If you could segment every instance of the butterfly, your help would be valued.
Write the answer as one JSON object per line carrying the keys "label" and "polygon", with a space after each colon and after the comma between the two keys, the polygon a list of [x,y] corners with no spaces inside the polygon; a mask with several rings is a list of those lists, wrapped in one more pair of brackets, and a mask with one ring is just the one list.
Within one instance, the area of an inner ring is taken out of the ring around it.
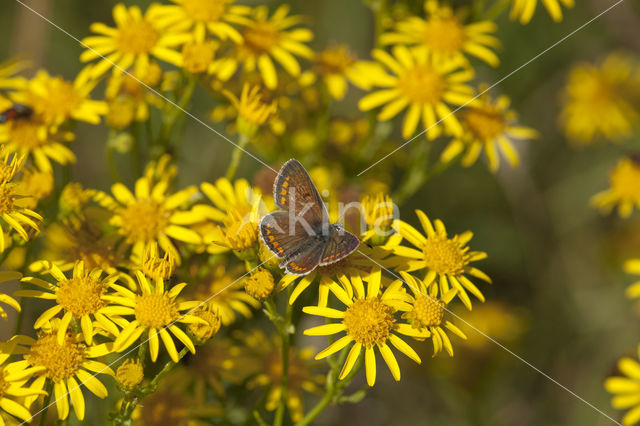
{"label": "butterfly", "polygon": [[341,224],[329,222],[327,209],[309,175],[301,163],[293,158],[282,166],[274,182],[273,193],[275,203],[281,210],[272,212],[262,217],[259,226],[261,238],[270,251],[281,259],[280,267],[285,269],[287,273],[295,275],[306,275],[317,267],[337,262],[352,253],[360,244],[357,236],[345,230]]}
{"label": "butterfly", "polygon": [[25,119],[29,118],[33,113],[33,109],[26,105],[15,103],[8,109],[0,113],[0,124],[5,123],[12,120]]}

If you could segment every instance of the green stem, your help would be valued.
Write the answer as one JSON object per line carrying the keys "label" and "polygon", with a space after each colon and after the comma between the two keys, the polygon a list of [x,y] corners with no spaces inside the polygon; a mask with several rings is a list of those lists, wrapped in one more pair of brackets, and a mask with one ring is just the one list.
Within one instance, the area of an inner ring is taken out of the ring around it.
{"label": "green stem", "polygon": [[39,426],[43,426],[46,424],[46,420],[47,414],[53,391],[53,382],[50,380],[48,380],[45,391],[47,392],[47,394],[44,399],[42,408],[42,412],[39,423]]}
{"label": "green stem", "polygon": [[356,364],[349,373],[343,380],[339,380],[339,373],[338,368],[343,365],[346,359],[349,349],[345,347],[342,351],[338,360],[331,369],[327,375],[327,390],[323,398],[294,426],[307,426],[331,403],[335,401],[340,397],[355,375],[361,369],[363,362],[363,354],[360,355]]}
{"label": "green stem", "polygon": [[156,158],[169,151],[171,137],[177,120],[186,109],[191,101],[198,80],[195,75],[190,74],[187,78],[187,83],[182,94],[182,95],[177,103],[177,107],[174,105],[170,105],[170,109],[164,114],[163,121],[163,125],[157,140],[157,144],[161,146],[162,150],[156,153]]}
{"label": "green stem", "polygon": [[240,134],[239,140],[232,153],[231,160],[225,176],[227,179],[232,180],[236,172],[245,147],[249,141],[248,137],[242,134]]}
{"label": "green stem", "polygon": [[290,345],[290,334],[292,311],[292,306],[288,302],[291,290],[291,286],[287,290],[286,307],[286,311],[284,319],[279,328],[282,344],[282,369],[281,392],[281,397],[276,412],[274,420],[274,426],[281,426],[283,423],[287,395],[288,381],[289,357]]}
{"label": "green stem", "polygon": [[114,153],[114,149],[107,144],[106,158],[108,165],[109,172],[111,176],[112,182],[116,183],[121,181],[115,162]]}

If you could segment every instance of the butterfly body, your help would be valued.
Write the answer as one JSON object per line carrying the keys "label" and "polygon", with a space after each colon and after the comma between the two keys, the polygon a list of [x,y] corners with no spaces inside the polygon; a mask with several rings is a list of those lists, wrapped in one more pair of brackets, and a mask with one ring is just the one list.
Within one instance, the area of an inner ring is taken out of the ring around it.
{"label": "butterfly body", "polygon": [[16,103],[6,110],[0,113],[0,124],[5,123],[9,121],[21,119],[26,119],[30,117],[33,113],[33,109],[26,105]]}
{"label": "butterfly body", "polygon": [[337,262],[352,253],[359,246],[359,240],[355,235],[347,231],[339,223],[329,223],[327,210],[318,192],[302,164],[293,158],[284,164],[274,182],[274,201],[281,210],[267,214],[260,221],[260,234],[265,245],[277,256],[282,259],[280,264],[288,273],[296,275],[305,275],[317,267]]}

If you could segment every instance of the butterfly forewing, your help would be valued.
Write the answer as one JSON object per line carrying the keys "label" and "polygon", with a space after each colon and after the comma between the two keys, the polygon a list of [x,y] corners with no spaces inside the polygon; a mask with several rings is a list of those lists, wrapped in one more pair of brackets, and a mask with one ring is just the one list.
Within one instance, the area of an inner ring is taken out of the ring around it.
{"label": "butterfly forewing", "polygon": [[307,172],[299,161],[292,159],[284,164],[278,174],[274,183],[274,200],[277,206],[285,210],[292,210],[295,216],[299,216],[306,220],[309,225],[315,229],[328,217],[321,197]]}
{"label": "butterfly forewing", "polygon": [[319,263],[321,265],[325,265],[337,262],[352,253],[359,245],[359,239],[353,234],[343,229],[339,229],[331,228],[329,239],[325,246],[324,251]]}
{"label": "butterfly forewing", "polygon": [[304,244],[308,237],[307,232],[290,232],[289,225],[289,213],[285,211],[278,211],[267,214],[260,220],[260,234],[265,245],[275,254],[279,257],[286,257],[295,252]]}

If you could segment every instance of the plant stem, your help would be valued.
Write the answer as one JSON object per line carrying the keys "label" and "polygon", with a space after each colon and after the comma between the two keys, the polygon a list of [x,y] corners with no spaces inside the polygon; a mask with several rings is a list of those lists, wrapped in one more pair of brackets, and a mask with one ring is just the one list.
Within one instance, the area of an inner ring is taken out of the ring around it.
{"label": "plant stem", "polygon": [[115,162],[114,153],[114,149],[107,144],[106,158],[108,165],[109,172],[111,176],[112,182],[116,183],[121,181]]}
{"label": "plant stem", "polygon": [[183,91],[182,95],[177,103],[177,107],[173,105],[165,112],[163,119],[163,125],[158,136],[157,142],[162,148],[161,152],[156,152],[156,158],[169,151],[171,137],[178,117],[186,110],[192,98],[197,82],[197,78],[195,75],[189,74],[187,78],[187,83]]}
{"label": "plant stem", "polygon": [[339,373],[338,368],[344,364],[347,355],[350,349],[346,348],[342,350],[339,358],[327,375],[327,391],[323,397],[305,416],[302,420],[298,422],[295,426],[307,426],[331,403],[335,401],[340,397],[355,375],[362,367],[363,354],[360,355],[356,364],[348,375],[343,380],[339,381]]}
{"label": "plant stem", "polygon": [[231,160],[225,176],[227,179],[232,180],[236,172],[245,147],[249,141],[249,138],[242,134],[240,134],[239,140],[232,153]]}
{"label": "plant stem", "polygon": [[274,420],[274,426],[281,426],[283,423],[284,414],[286,405],[288,381],[289,358],[290,344],[290,332],[292,312],[292,306],[288,302],[291,291],[291,285],[287,292],[287,298],[285,299],[286,307],[286,311],[284,321],[280,323],[279,331],[280,333],[282,344],[282,369],[281,392],[281,396],[279,404],[277,408]]}
{"label": "plant stem", "polygon": [[46,420],[47,414],[53,391],[53,383],[50,379],[47,383],[45,390],[47,394],[44,399],[42,408],[42,412],[39,423],[39,426],[43,426],[46,424]]}

